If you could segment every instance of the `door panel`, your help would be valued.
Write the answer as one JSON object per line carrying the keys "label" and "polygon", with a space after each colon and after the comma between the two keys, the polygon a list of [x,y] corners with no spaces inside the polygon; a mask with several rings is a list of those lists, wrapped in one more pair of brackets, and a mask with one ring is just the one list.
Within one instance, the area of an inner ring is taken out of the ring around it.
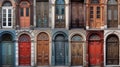
{"label": "door panel", "polygon": [[19,65],[30,65],[31,63],[31,49],[30,42],[22,42],[20,43],[19,44]]}
{"label": "door panel", "polygon": [[65,65],[65,45],[63,41],[57,41],[59,42],[55,42],[55,61],[56,65]]}
{"label": "door panel", "polygon": [[[23,8],[23,16],[20,17],[20,23],[21,27],[27,27],[27,29],[30,25],[30,16],[26,16],[26,8]],[[28,10],[30,11],[30,9]],[[31,12],[29,12],[29,13],[30,13]]]}
{"label": "door panel", "polygon": [[97,41],[92,41],[94,42],[89,42],[89,65],[92,66],[100,66],[102,63],[102,44],[101,43]]}
{"label": "door panel", "polygon": [[71,61],[72,63],[70,64],[78,66],[76,65],[82,65],[83,63],[83,47],[82,43],[78,42],[72,42],[71,47]]}
{"label": "door panel", "polygon": [[2,65],[13,65],[13,43],[9,42],[3,42],[2,45]]}
{"label": "door panel", "polygon": [[37,64],[40,65],[48,65],[49,63],[49,42],[47,41],[38,41],[37,50],[38,54],[37,52]]}
{"label": "door panel", "polygon": [[110,35],[106,42],[107,42],[106,45],[106,64],[109,65],[118,65],[119,63],[119,40],[117,36],[113,35],[112,36]]}
{"label": "door panel", "polygon": [[49,38],[47,34],[45,33],[40,33],[37,38],[37,65],[43,65],[41,66],[45,65],[49,65]]}
{"label": "door panel", "polygon": [[91,5],[90,8],[90,24],[89,22],[90,28],[100,28],[101,26],[101,19],[100,15],[101,13],[101,9],[99,5]]}

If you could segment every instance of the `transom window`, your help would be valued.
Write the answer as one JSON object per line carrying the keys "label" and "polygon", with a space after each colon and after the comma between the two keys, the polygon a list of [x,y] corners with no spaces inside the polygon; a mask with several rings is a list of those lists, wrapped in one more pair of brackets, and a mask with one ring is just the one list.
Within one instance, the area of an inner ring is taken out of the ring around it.
{"label": "transom window", "polygon": [[91,3],[94,4],[98,4],[99,2],[99,0],[91,0]]}
{"label": "transom window", "polygon": [[30,37],[26,34],[24,34],[19,37],[19,42],[30,42]]}
{"label": "transom window", "polygon": [[12,22],[13,14],[12,10],[13,12],[12,5],[9,1],[7,1],[3,3],[2,8],[2,27],[5,28],[11,28],[12,26]]}
{"label": "transom window", "polygon": [[100,37],[96,34],[92,34],[89,38],[89,40],[100,40]]}

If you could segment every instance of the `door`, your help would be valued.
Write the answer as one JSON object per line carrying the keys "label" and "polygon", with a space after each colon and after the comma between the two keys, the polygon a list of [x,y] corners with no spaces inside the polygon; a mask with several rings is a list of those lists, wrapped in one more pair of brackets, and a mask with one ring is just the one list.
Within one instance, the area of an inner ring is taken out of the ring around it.
{"label": "door", "polygon": [[12,41],[12,36],[9,34],[3,34],[1,38],[1,42],[0,47],[1,51],[0,49],[0,63],[1,61],[0,66],[2,65],[3,66],[8,66],[12,67],[14,64],[14,43]]}
{"label": "door", "polygon": [[72,37],[71,46],[71,65],[74,66],[83,65],[83,43],[80,41],[82,40],[80,36],[78,35],[76,35]]}
{"label": "door", "polygon": [[58,35],[57,37],[56,35],[55,42],[55,65],[65,65],[65,37],[62,35]]}
{"label": "door", "polygon": [[12,59],[14,59],[13,56],[14,55],[13,50],[14,52],[13,47],[13,43],[11,42],[2,42],[2,65],[13,65],[14,61],[13,63],[14,60]]}
{"label": "door", "polygon": [[26,66],[31,65],[31,46],[30,37],[28,35],[24,34],[20,36],[19,39],[19,65]]}
{"label": "door", "polygon": [[118,17],[119,13],[118,12],[118,0],[108,0],[107,3],[107,27],[110,28],[117,28],[118,26]]}
{"label": "door", "polygon": [[103,49],[102,51],[103,47],[103,46],[99,36],[97,35],[94,35],[90,36],[89,44],[87,45],[89,45],[88,49],[89,57],[89,65],[92,66],[101,66],[103,62],[103,58],[102,60],[103,56]]}
{"label": "door", "polygon": [[101,15],[100,17],[101,11],[100,13],[101,10],[99,5],[91,5],[90,8],[90,24],[89,22],[90,28],[100,28],[101,26]]}
{"label": "door", "polygon": [[45,65],[49,65],[49,38],[47,34],[45,33],[40,33],[37,38],[37,65],[41,65],[39,66],[43,65],[41,66]]}
{"label": "door", "polygon": [[100,42],[90,42],[89,45],[89,62],[90,66],[100,66],[102,63],[102,46]]}
{"label": "door", "polygon": [[119,40],[117,36],[115,35],[110,35],[107,37],[106,44],[106,64],[109,65],[119,65]]}
{"label": "door", "polygon": [[26,1],[22,1],[20,4],[20,27],[26,28],[30,27],[30,4]]}

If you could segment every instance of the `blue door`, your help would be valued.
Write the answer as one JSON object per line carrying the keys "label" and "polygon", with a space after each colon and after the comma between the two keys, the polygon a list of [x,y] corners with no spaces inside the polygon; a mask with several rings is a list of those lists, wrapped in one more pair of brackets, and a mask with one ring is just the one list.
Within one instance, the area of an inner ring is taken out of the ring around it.
{"label": "blue door", "polygon": [[2,42],[2,65],[12,65],[13,63],[13,43],[11,42]]}
{"label": "blue door", "polygon": [[0,52],[1,58],[0,56],[1,60],[0,58],[0,64],[1,66],[0,67],[2,66],[5,67],[3,66],[8,67],[13,67],[14,61],[14,45],[12,44],[14,44],[12,40],[12,36],[9,34],[5,34],[3,35],[2,35],[1,39],[0,50],[1,48]]}
{"label": "blue door", "polygon": [[62,35],[58,35],[57,37],[56,35],[55,42],[55,65],[65,65],[65,37]]}

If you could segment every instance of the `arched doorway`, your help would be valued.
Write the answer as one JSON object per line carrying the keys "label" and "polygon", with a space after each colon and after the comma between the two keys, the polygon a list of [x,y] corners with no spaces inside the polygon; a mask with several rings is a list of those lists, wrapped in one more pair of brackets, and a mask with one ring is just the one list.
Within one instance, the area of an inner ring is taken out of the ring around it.
{"label": "arched doorway", "polygon": [[23,0],[22,2],[21,0],[19,12],[20,12],[20,27],[25,28],[29,28],[30,26],[30,13],[31,15],[30,10],[30,3],[27,1]]}
{"label": "arched doorway", "polygon": [[49,65],[49,38],[48,34],[47,34],[43,32],[41,33],[37,36],[37,65]]}
{"label": "arched doorway", "polygon": [[13,10],[12,3],[9,1],[5,1],[2,5],[2,27],[5,28],[12,28],[13,24],[13,21],[12,23],[13,19]]}
{"label": "arched doorway", "polygon": [[58,34],[55,38],[55,65],[65,65],[65,36],[61,34]]}
{"label": "arched doorway", "polygon": [[26,66],[31,65],[31,40],[30,36],[26,34],[22,34],[19,38],[18,42],[19,40],[19,65],[20,65],[23,66],[21,65]]}
{"label": "arched doorway", "polygon": [[14,65],[14,47],[13,38],[11,34],[6,33],[2,35],[1,38],[1,45],[0,43],[1,50],[0,48],[1,52],[0,50],[1,58],[0,56],[1,60],[0,58],[1,64],[0,65],[5,66],[10,66]]}
{"label": "arched doorway", "polygon": [[103,60],[103,46],[100,36],[97,34],[93,34],[89,36],[88,50],[88,56],[89,66],[102,66]]}
{"label": "arched doorway", "polygon": [[114,35],[110,35],[107,37],[106,44],[106,64],[109,65],[119,65],[119,40],[117,36],[113,34]]}
{"label": "arched doorway", "polygon": [[74,66],[83,65],[83,40],[81,36],[77,34],[75,35],[71,38],[71,65]]}

